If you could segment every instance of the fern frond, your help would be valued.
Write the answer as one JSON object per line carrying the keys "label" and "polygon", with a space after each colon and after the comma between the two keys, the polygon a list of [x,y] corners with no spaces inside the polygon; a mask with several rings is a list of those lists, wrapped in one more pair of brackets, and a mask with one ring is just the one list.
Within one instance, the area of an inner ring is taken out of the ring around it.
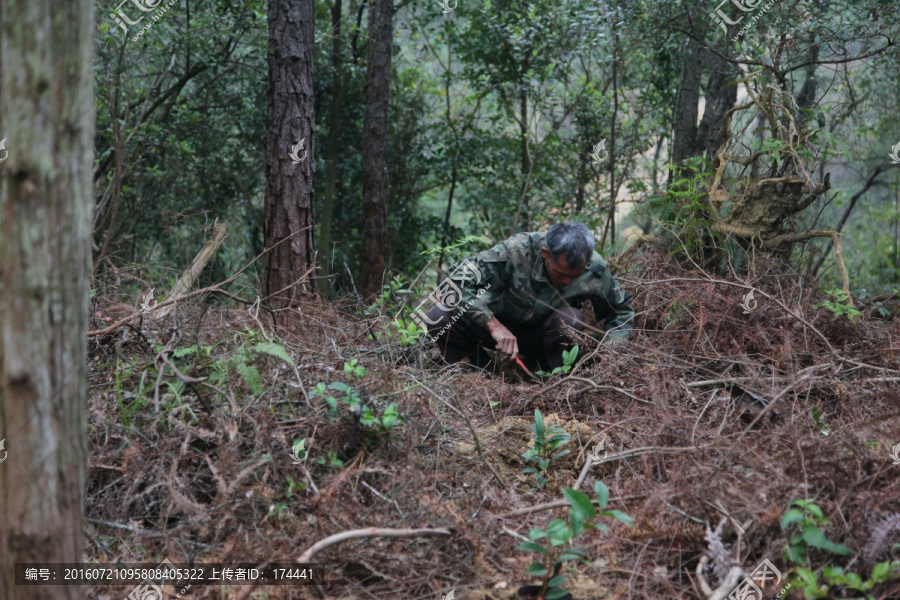
{"label": "fern frond", "polygon": [[896,512],[887,515],[873,525],[873,526],[864,550],[864,554],[868,560],[873,560],[879,556],[882,552],[888,549],[890,545],[888,542],[893,532],[900,536],[900,513]]}
{"label": "fern frond", "polygon": [[255,345],[252,349],[256,352],[269,355],[278,358],[291,365],[295,366],[294,360],[283,346],[270,342],[263,342]]}
{"label": "fern frond", "polygon": [[244,382],[251,391],[252,395],[260,395],[265,391],[260,374],[256,367],[239,361],[235,367]]}

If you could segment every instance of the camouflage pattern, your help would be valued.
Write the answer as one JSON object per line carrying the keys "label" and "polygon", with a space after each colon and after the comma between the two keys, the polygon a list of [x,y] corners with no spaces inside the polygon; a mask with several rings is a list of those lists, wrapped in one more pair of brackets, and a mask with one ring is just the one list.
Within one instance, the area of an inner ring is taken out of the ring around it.
{"label": "camouflage pattern", "polygon": [[[462,292],[461,303],[474,302],[462,317],[483,326],[495,315],[505,326],[526,327],[535,326],[545,320],[552,311],[568,305],[578,309],[586,299],[592,302],[595,316],[600,323],[608,341],[628,339],[633,326],[634,311],[630,303],[633,297],[617,283],[610,273],[607,264],[595,250],[584,272],[564,288],[558,288],[549,279],[541,252],[545,245],[546,232],[528,232],[515,235],[501,243],[468,259],[478,267],[481,275],[477,285],[471,285],[471,281],[458,281]],[[478,291],[489,285],[488,289],[478,296]]]}

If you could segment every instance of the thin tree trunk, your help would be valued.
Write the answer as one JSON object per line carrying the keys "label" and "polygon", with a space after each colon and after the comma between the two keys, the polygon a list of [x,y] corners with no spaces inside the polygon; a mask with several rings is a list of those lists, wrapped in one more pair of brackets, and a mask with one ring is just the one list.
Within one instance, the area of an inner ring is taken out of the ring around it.
{"label": "thin tree trunk", "polygon": [[[314,0],[270,0],[268,8],[268,61],[269,75],[266,158],[265,243],[267,248],[278,245],[269,253],[264,278],[264,292],[270,304],[278,308],[295,304],[301,292],[312,290],[307,274],[314,264],[313,222],[314,176],[314,126],[315,122],[313,84]],[[290,153],[296,149],[294,156],[302,160],[295,164]],[[291,240],[279,244],[292,234]],[[302,139],[303,149],[296,146]]]}
{"label": "thin tree trunk", "polygon": [[438,274],[441,272],[445,250],[449,242],[449,232],[453,201],[457,179],[457,170],[455,158],[451,173],[451,183],[448,198],[441,241],[441,247],[437,267]]}
{"label": "thin tree trunk", "polygon": [[[526,190],[532,166],[529,150],[528,107],[528,99],[527,90],[523,80],[520,95],[520,109],[521,119],[520,126],[521,148],[521,163],[523,182],[521,208],[522,218],[521,231],[530,231],[530,214]],[[523,72],[527,72],[528,68],[528,62],[526,59]]]}
{"label": "thin tree trunk", "polygon": [[5,447],[0,458],[0,599],[80,599],[85,589],[77,586],[15,586],[14,567],[19,562],[83,562],[82,528],[87,457],[85,372],[90,262],[90,238],[93,204],[91,181],[93,158],[94,106],[92,83],[94,2],[82,0],[59,3],[48,0],[3,0],[0,19],[0,122],[8,153],[0,154],[0,290],[0,439]]}
{"label": "thin tree trunk", "polygon": [[322,204],[322,213],[319,232],[319,247],[324,254],[319,261],[320,269],[318,283],[319,293],[324,296],[329,295],[330,287],[328,277],[331,273],[332,254],[332,221],[335,202],[336,172],[339,159],[339,143],[342,125],[341,113],[346,89],[349,84],[350,74],[343,64],[342,51],[343,42],[341,25],[342,15],[342,0],[335,0],[332,9],[332,66],[334,74],[334,81],[332,87],[332,101],[329,125],[329,135],[326,153],[326,169],[324,193]]}
{"label": "thin tree trunk", "polygon": [[[618,108],[617,79],[617,65],[618,33],[615,26],[616,16],[614,15],[612,20],[613,42],[612,71],[613,105],[610,128],[609,168],[610,172],[610,203],[608,217],[608,225],[610,236],[610,246],[614,246],[616,237],[615,220],[615,214],[617,190],[615,179],[616,147],[616,121]],[[605,249],[606,232],[604,232],[600,247]]]}
{"label": "thin tree trunk", "polygon": [[380,291],[384,273],[386,242],[387,203],[389,188],[388,171],[386,162],[391,68],[393,0],[373,0],[369,10],[369,40],[364,125],[363,169],[364,173],[362,234],[359,287],[364,298],[369,299]]}
{"label": "thin tree trunk", "polygon": [[[842,216],[834,230],[839,233],[842,231],[859,200],[875,183],[879,175],[887,169],[888,163],[882,163],[872,171],[861,189],[851,197],[850,201]],[[817,277],[819,271],[827,256],[831,255],[831,250],[833,246],[833,241],[829,241],[826,245],[823,251],[816,261],[811,271],[812,277]]]}

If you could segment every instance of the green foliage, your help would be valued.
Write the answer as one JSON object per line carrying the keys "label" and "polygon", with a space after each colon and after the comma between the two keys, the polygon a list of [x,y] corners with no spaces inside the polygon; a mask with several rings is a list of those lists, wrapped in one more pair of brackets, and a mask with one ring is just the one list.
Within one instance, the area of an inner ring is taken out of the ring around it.
{"label": "green foliage", "polygon": [[[311,397],[320,397],[324,399],[328,407],[328,416],[331,421],[339,418],[339,405],[346,405],[351,413],[359,415],[361,424],[377,433],[384,434],[389,438],[393,430],[404,425],[404,421],[399,415],[397,403],[391,403],[380,412],[367,405],[363,405],[359,390],[354,386],[341,381],[334,381],[327,385],[321,381],[309,395]],[[360,365],[358,359],[354,359],[344,365],[343,370],[349,379],[361,382],[366,376],[367,372],[364,366]],[[342,393],[340,398],[330,394],[329,389]]]}
{"label": "green foliage", "polygon": [[[788,145],[783,140],[772,138],[766,138],[762,144],[761,151],[765,154],[771,154],[775,162],[777,167],[780,167],[782,160],[781,151],[785,149]],[[754,138],[750,145],[751,150],[760,150],[759,138]]]}
{"label": "green foliage", "polygon": [[380,417],[374,413],[368,406],[363,409],[363,414],[361,420],[362,425],[372,428],[389,436],[393,428],[404,424],[404,420],[400,417],[396,403],[390,403],[384,410]]}
{"label": "green foliage", "polygon": [[468,246],[475,245],[480,247],[491,244],[491,240],[483,236],[473,235],[469,235],[457,240],[454,244],[443,247],[439,246],[427,249],[420,254],[436,258],[441,255],[444,255],[445,263],[454,262],[460,255],[462,249]]}
{"label": "green foliage", "polygon": [[[790,585],[802,588],[805,600],[836,597],[857,600],[874,600],[874,596],[868,593],[875,585],[900,578],[900,561],[884,562],[874,565],[869,579],[864,579],[856,572],[845,572],[841,566],[829,566],[824,568],[821,574],[812,569],[809,554],[812,549],[842,556],[853,554],[850,549],[827,538],[823,530],[832,524],[825,518],[821,509],[812,499],[793,501],[790,509],[783,514],[781,521],[782,530],[795,532],[785,550],[784,557],[787,562],[794,564],[788,575],[792,577]],[[857,592],[862,595],[852,594],[848,596],[852,592]]]}
{"label": "green foliage", "polygon": [[824,308],[835,314],[830,320],[835,321],[841,317],[847,317],[852,324],[863,314],[851,306],[850,307],[849,298],[844,290],[836,289],[834,290],[825,290],[825,293],[831,296],[832,300],[826,300],[812,307],[815,308]]}
{"label": "green foliage", "polygon": [[[598,513],[589,497],[576,489],[564,488],[562,492],[569,505],[569,522],[559,518],[551,520],[546,529],[533,528],[529,534],[529,541],[518,545],[517,550],[531,552],[536,560],[526,569],[526,574],[542,578],[540,597],[548,600],[562,597],[568,593],[565,589],[566,577],[558,573],[564,563],[577,560],[589,564],[589,557],[585,552],[572,547],[571,543],[587,530],[596,529],[608,534],[608,528],[605,524],[593,522],[596,516],[616,519],[631,527],[633,523],[631,518],[620,510],[607,510],[609,491],[604,483],[597,481],[594,488],[600,510]],[[545,540],[544,544],[538,541]]]}
{"label": "green foliage", "polygon": [[869,593],[876,585],[900,579],[900,561],[887,561],[875,564],[868,579],[864,579],[857,572],[844,572],[844,568],[837,566],[829,566],[824,568],[820,574],[811,569],[798,566],[792,568],[793,579],[790,586],[798,586],[803,590],[804,598],[810,600],[821,598],[840,598],[844,600],[875,600],[875,596]]}
{"label": "green foliage", "polygon": [[546,475],[551,462],[569,453],[569,450],[558,450],[570,441],[571,436],[557,425],[547,429],[540,411],[535,409],[535,421],[533,426],[534,440],[533,444],[523,455],[526,461],[535,465],[524,469],[523,474],[534,474],[536,487],[543,488],[548,482]]}
{"label": "green foliage", "polygon": [[827,436],[830,435],[831,431],[827,424],[822,420],[820,412],[818,406],[812,406],[811,411],[814,423],[816,427],[823,436]]}
{"label": "green foliage", "polygon": [[295,440],[292,447],[293,453],[298,459],[302,461],[306,459],[309,451],[306,447],[306,439],[299,439]]}
{"label": "green foliage", "polygon": [[246,386],[254,396],[260,395],[266,391],[259,371],[255,363],[263,356],[268,356],[276,358],[294,366],[294,361],[285,348],[278,344],[264,340],[260,340],[260,333],[248,327],[242,335],[243,342],[231,355],[226,365],[218,362],[212,365],[213,369],[226,370],[229,365],[237,372]]}
{"label": "green foliage", "polygon": [[[140,379],[137,391],[124,390],[122,386],[122,378],[128,379],[133,374],[133,370],[130,369],[125,372],[120,368],[120,362],[117,356],[116,362],[115,377],[115,388],[117,400],[121,411],[122,424],[126,427],[131,427],[135,415],[141,412],[143,408],[148,402],[145,398],[145,393],[148,389],[147,376],[149,370],[144,371]],[[126,400],[134,400],[130,404],[126,404]]]}
{"label": "green foliage", "polygon": [[285,494],[288,499],[293,498],[295,491],[301,491],[306,489],[307,485],[302,482],[297,482],[293,480],[290,476],[286,476],[287,486]]}
{"label": "green foliage", "polygon": [[651,195],[648,199],[647,207],[653,220],[657,220],[661,226],[670,236],[671,256],[705,262],[704,254],[710,241],[706,236],[716,216],[710,214],[710,208],[706,200],[710,182],[714,179],[703,156],[687,158],[679,173],[680,177],[671,183],[665,193]]}
{"label": "green foliage", "polygon": [[564,374],[570,372],[577,358],[579,347],[577,344],[573,348],[563,351],[563,359],[564,363],[561,367],[556,367],[549,373],[542,371],[537,371],[536,374],[542,376],[550,376],[562,373]]}
{"label": "green foliage", "polygon": [[338,458],[336,452],[332,451],[328,451],[328,456],[327,460],[323,457],[317,458],[317,464],[324,466],[330,471],[337,469],[342,468],[344,465],[343,461]]}
{"label": "green foliage", "polygon": [[786,552],[785,558],[797,564],[810,565],[808,551],[813,548],[841,555],[847,555],[853,552],[847,547],[833,542],[826,537],[822,528],[832,525],[824,516],[820,508],[812,499],[794,501],[791,505],[796,507],[789,510],[782,515],[781,526],[782,530],[787,531],[791,528],[799,533],[791,537]]}

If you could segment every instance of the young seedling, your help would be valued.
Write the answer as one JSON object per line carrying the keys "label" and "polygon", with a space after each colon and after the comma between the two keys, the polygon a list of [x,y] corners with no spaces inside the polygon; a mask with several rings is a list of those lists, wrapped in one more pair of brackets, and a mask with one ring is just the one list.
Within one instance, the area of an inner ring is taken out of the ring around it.
{"label": "young seedling", "polygon": [[[528,536],[530,541],[518,545],[517,550],[531,552],[537,559],[526,569],[526,574],[541,578],[537,599],[542,600],[554,600],[564,597],[569,593],[565,588],[566,576],[558,574],[565,562],[577,560],[588,563],[590,559],[585,552],[572,547],[571,543],[586,530],[596,529],[608,534],[608,528],[605,524],[592,522],[597,516],[617,519],[629,526],[633,525],[631,518],[620,510],[606,510],[609,498],[609,491],[606,485],[598,481],[594,487],[599,508],[599,516],[592,502],[586,494],[574,489],[564,488],[562,491],[570,506],[568,524],[565,520],[557,518],[551,521],[546,529],[533,528]],[[547,540],[543,544],[538,540]]]}
{"label": "young seedling", "polygon": [[552,461],[568,454],[569,450],[556,451],[569,442],[572,437],[557,425],[547,429],[540,411],[535,409],[535,422],[532,428],[534,435],[534,445],[523,454],[525,461],[536,464],[521,471],[525,474],[534,474],[536,487],[543,488],[548,482],[546,475],[549,466]]}
{"label": "young seedling", "polygon": [[577,344],[569,350],[563,350],[563,365],[555,368],[549,373],[545,371],[537,371],[536,374],[543,377],[555,375],[561,373],[568,373],[574,365],[579,351],[579,346]]}

